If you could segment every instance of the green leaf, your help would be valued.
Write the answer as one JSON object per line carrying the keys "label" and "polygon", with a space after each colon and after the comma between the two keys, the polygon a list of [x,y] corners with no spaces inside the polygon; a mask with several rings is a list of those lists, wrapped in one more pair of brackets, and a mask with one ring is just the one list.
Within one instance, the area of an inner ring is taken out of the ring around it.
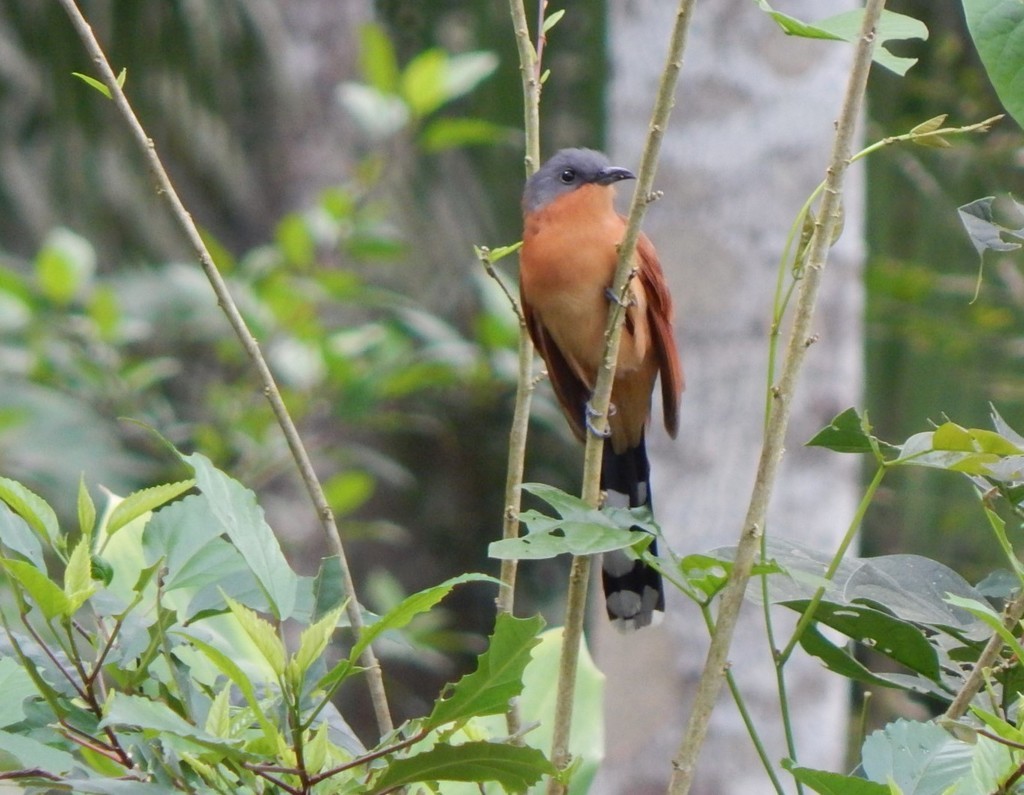
{"label": "green leaf", "polygon": [[206,456],[196,453],[182,458],[194,468],[196,485],[207,498],[212,517],[221,532],[226,533],[246,561],[270,603],[271,611],[281,620],[290,617],[295,607],[298,579],[282,552],[279,544],[252,492],[214,467]]}
{"label": "green leaf", "polygon": [[891,795],[891,789],[886,785],[856,777],[820,770],[795,766],[791,759],[783,759],[782,764],[783,768],[790,772],[796,780],[820,795]]}
{"label": "green leaf", "polygon": [[[875,609],[859,604],[843,605],[822,601],[818,606],[814,615],[815,620],[840,632],[853,640],[866,644],[881,653],[934,681],[940,681],[941,672],[936,650],[928,641],[924,633],[912,624]],[[802,614],[809,604],[809,600],[800,600],[784,604]]]}
{"label": "green leaf", "polygon": [[93,531],[95,527],[96,515],[96,508],[84,480],[84,473],[81,473],[77,501],[77,510],[80,530],[83,536],[91,539]]}
{"label": "green leaf", "polygon": [[816,625],[812,624],[804,630],[799,642],[802,649],[808,654],[820,660],[827,669],[852,681],[861,682],[872,687],[898,688],[915,692],[933,694],[943,698],[949,697],[946,692],[922,676],[911,676],[903,674],[875,673],[862,664],[855,655],[846,649],[831,642],[818,630]]}
{"label": "green leaf", "polygon": [[468,742],[457,746],[439,745],[428,751],[401,759],[390,760],[379,777],[368,792],[377,795],[417,782],[438,781],[497,782],[508,792],[523,792],[546,775],[554,775],[557,771],[539,750],[530,747],[486,742]]}
{"label": "green leaf", "polygon": [[549,14],[544,20],[542,28],[542,33],[546,34],[559,22],[566,13],[566,9],[560,9]]}
{"label": "green leaf", "polygon": [[44,570],[46,566],[39,538],[24,519],[9,509],[5,503],[0,502],[0,544],[12,551],[25,557],[39,569]]}
{"label": "green leaf", "polygon": [[305,746],[304,755],[305,769],[310,773],[318,773],[326,766],[330,745],[329,733],[330,727],[326,721],[319,725]]}
{"label": "green leaf", "polygon": [[101,81],[97,79],[79,72],[72,72],[72,75],[78,78],[96,90],[100,92],[109,99],[112,99],[112,95],[109,88]]}
{"label": "green leaf", "polygon": [[225,676],[238,687],[261,728],[263,732],[265,742],[271,747],[277,748],[278,734],[273,724],[263,710],[251,680],[234,660],[215,646],[190,634],[178,633],[184,637],[215,665]]}
{"label": "green leaf", "polygon": [[343,611],[343,607],[338,607],[325,615],[317,622],[307,627],[300,636],[299,648],[292,659],[297,675],[296,682],[300,681],[313,663],[319,658],[326,648],[341,618]]}
{"label": "green leaf", "polygon": [[1003,236],[1024,238],[1024,227],[1020,228],[1010,227],[996,221],[993,204],[998,200],[993,196],[988,196],[973,201],[958,207],[958,215],[980,259],[989,250],[1000,252],[1012,251],[1020,248],[1022,243],[1011,240],[1006,240]]}
{"label": "green leaf", "polygon": [[[926,40],[929,34],[926,26],[919,20],[886,10],[882,14],[876,29],[873,59],[876,63],[902,76],[916,63],[917,59],[893,55],[885,46],[892,40],[919,39]],[[766,0],[758,0],[759,7],[768,13],[786,34],[807,38],[839,40],[853,42],[859,34],[863,18],[863,10],[854,10],[814,23],[806,23],[793,17],[774,10]]]}
{"label": "green leaf", "polygon": [[232,613],[241,627],[260,652],[274,673],[279,677],[283,675],[286,667],[286,652],[282,641],[274,627],[251,610],[228,596],[227,602]]}
{"label": "green leaf", "polygon": [[56,617],[69,614],[69,601],[63,590],[41,571],[31,564],[25,562],[7,559],[0,559],[0,564],[14,580],[18,582],[39,608],[47,620],[51,620]]}
{"label": "green leaf", "polygon": [[498,64],[497,56],[490,52],[477,51],[450,55],[440,48],[431,48],[420,53],[409,62],[401,76],[400,93],[416,117],[422,118],[435,111],[443,105],[468,93],[494,72]]}
{"label": "green leaf", "polygon": [[1019,125],[1024,126],[1024,51],[1024,5],[1018,0],[963,0],[963,7],[968,28],[984,66],[1000,100]]}
{"label": "green leaf", "polygon": [[485,582],[500,583],[494,577],[476,573],[466,573],[411,595],[373,624],[364,628],[363,632],[354,645],[349,658],[352,662],[356,661],[370,644],[385,631],[400,629],[405,626],[418,615],[429,610],[451,592],[456,585],[468,582]]}
{"label": "green leaf", "polygon": [[114,692],[105,706],[103,718],[97,728],[124,726],[135,726],[147,733],[152,733],[190,739],[229,753],[235,753],[234,743],[208,734],[192,724],[176,713],[165,703],[143,697]]}
{"label": "green leaf", "polygon": [[196,482],[192,479],[173,483],[167,483],[144,489],[131,493],[116,505],[107,520],[105,529],[108,537],[112,535],[135,519],[166,504],[195,486]]}
{"label": "green leaf", "polygon": [[96,269],[96,252],[89,241],[68,229],[58,227],[48,234],[35,258],[35,275],[40,288],[47,299],[58,305],[67,305],[73,300],[82,296],[91,285]]}
{"label": "green leaf", "polygon": [[65,751],[45,744],[29,736],[0,731],[0,756],[8,756],[17,761],[13,767],[19,767],[26,770],[39,769],[58,776],[68,773],[78,764],[76,758]]}
{"label": "green leaf", "polygon": [[[649,544],[657,528],[651,519],[649,510],[642,508],[631,509],[609,508],[600,510],[590,507],[582,500],[553,487],[542,484],[524,484],[522,488],[548,502],[561,517],[554,518],[532,510],[521,513],[520,518],[527,527],[527,535],[513,539],[505,539],[490,543],[488,550],[489,556],[500,559],[544,559],[567,553],[578,555],[594,554],[643,544]],[[650,531],[646,533],[633,531],[632,526]]]}
{"label": "green leaf", "polygon": [[31,677],[13,657],[0,658],[0,693],[4,694],[0,702],[0,729],[20,722],[25,719],[24,700],[37,694],[37,690]]}
{"label": "green leaf", "polygon": [[312,621],[318,619],[344,602],[347,597],[344,587],[340,564],[337,555],[322,559],[313,584],[314,607],[312,615]]}
{"label": "green leaf", "polygon": [[949,593],[946,598],[947,602],[968,611],[986,624],[999,635],[1018,659],[1024,659],[1024,648],[1011,630],[1006,628],[1001,615],[993,610],[986,602],[960,597]]}
{"label": "green leaf", "polygon": [[868,779],[883,784],[891,780],[905,793],[933,793],[939,795],[969,773],[971,764],[972,746],[955,739],[944,730],[933,723],[922,723],[901,719],[869,735],[862,747],[862,764]]}
{"label": "green leaf", "polygon": [[469,146],[483,146],[492,145],[511,136],[511,128],[478,118],[439,118],[427,124],[419,138],[419,142],[426,152],[436,152]]}
{"label": "green leaf", "polygon": [[430,48],[416,55],[407,65],[401,76],[400,94],[415,116],[422,117],[438,109],[445,101],[444,77],[448,59],[447,53],[439,48]]}
{"label": "green leaf", "polygon": [[381,25],[370,23],[360,27],[359,36],[359,61],[362,76],[372,87],[383,93],[395,93],[398,89],[400,72],[394,46]]}
{"label": "green leaf", "polygon": [[862,417],[852,406],[835,417],[828,426],[817,433],[806,445],[824,447],[836,452],[853,453],[869,453],[877,450],[877,442],[871,434],[871,428],[866,414]]}
{"label": "green leaf", "polygon": [[72,616],[96,590],[92,579],[91,551],[88,539],[82,538],[74,548],[69,558],[64,574],[64,593],[67,598],[66,616]]}
{"label": "green leaf", "polygon": [[344,516],[356,510],[366,502],[372,495],[375,489],[376,482],[372,475],[362,470],[351,470],[335,474],[323,484],[325,494],[336,516]]}
{"label": "green leaf", "polygon": [[537,636],[545,623],[539,615],[528,619],[518,619],[505,614],[499,614],[487,650],[478,658],[476,670],[455,683],[446,697],[436,702],[433,710],[424,725],[432,730],[444,724],[477,716],[505,713],[510,700],[520,695],[523,687],[522,676],[533,649],[539,642]]}
{"label": "green leaf", "polygon": [[212,701],[204,724],[204,731],[211,736],[224,738],[229,737],[231,733],[231,684],[226,684]]}
{"label": "green leaf", "polygon": [[315,262],[317,245],[309,226],[305,219],[298,213],[290,213],[282,218],[275,230],[275,242],[287,263],[303,268],[311,266]]}
{"label": "green leaf", "polygon": [[57,546],[59,533],[57,517],[54,511],[43,499],[21,484],[8,478],[0,477],[0,500],[6,503],[17,514],[24,519],[39,536],[42,541],[50,546]]}
{"label": "green leaf", "polygon": [[402,98],[393,94],[383,92],[370,86],[353,82],[344,82],[338,87],[337,94],[338,100],[367,135],[374,140],[384,140],[402,130],[409,122],[411,114],[410,107]]}

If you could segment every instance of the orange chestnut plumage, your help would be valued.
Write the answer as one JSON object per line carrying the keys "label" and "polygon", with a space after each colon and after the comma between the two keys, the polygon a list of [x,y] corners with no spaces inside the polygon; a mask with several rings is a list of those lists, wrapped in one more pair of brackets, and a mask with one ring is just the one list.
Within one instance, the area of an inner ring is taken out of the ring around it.
{"label": "orange chestnut plumage", "polygon": [[[521,299],[529,332],[547,368],[556,395],[575,435],[584,439],[588,422],[588,406],[604,352],[609,293],[626,222],[613,207],[614,183],[635,177],[628,169],[612,166],[602,153],[587,149],[565,149],[556,153],[527,182],[523,197],[524,229],[520,260]],[[610,501],[618,500],[632,507],[650,505],[649,471],[644,438],[651,411],[651,395],[660,374],[665,425],[672,438],[676,436],[683,375],[672,331],[673,305],[655,249],[647,237],[640,234],[635,257],[637,272],[631,284],[611,398],[613,408],[608,419],[610,435],[605,442],[601,484]],[[608,616],[624,629],[644,627],[665,607],[661,579],[653,569],[618,552],[606,554],[602,568]]]}

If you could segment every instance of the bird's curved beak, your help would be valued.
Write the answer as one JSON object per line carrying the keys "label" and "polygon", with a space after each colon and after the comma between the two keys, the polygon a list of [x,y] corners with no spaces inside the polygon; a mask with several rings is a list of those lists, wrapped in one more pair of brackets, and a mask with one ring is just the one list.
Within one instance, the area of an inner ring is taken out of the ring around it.
{"label": "bird's curved beak", "polygon": [[598,172],[594,181],[600,185],[607,186],[622,180],[631,179],[636,179],[635,174],[626,168],[612,166],[603,169]]}

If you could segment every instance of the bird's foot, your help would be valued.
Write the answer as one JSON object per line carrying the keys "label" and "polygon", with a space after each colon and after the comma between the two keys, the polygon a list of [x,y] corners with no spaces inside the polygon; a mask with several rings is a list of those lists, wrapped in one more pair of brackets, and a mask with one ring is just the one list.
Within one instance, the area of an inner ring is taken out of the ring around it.
{"label": "bird's foot", "polygon": [[[604,415],[594,410],[589,401],[585,405],[585,425],[589,432],[600,438],[608,438],[612,435],[610,428],[600,429],[594,425],[593,420]],[[614,404],[609,404],[607,415],[609,417],[613,416],[616,412]]]}
{"label": "bird's foot", "polygon": [[605,291],[605,295],[609,301],[627,309],[637,303],[635,297],[631,291],[627,292],[627,297],[623,299],[610,287],[606,287]]}

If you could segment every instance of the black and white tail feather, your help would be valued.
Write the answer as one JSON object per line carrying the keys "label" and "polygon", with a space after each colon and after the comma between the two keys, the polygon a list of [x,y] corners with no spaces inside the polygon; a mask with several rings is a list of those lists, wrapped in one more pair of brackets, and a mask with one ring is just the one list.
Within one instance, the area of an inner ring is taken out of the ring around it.
{"label": "black and white tail feather", "polygon": [[[662,577],[655,569],[620,550],[603,554],[602,578],[608,616],[618,631],[629,632],[660,622],[664,614],[665,598]],[[613,506],[632,507],[651,506],[650,473],[644,438],[640,444],[621,453],[615,453],[609,438],[604,444],[601,479],[601,488],[606,494],[606,503]],[[649,548],[654,555],[658,552],[653,540]],[[646,532],[637,527],[636,532]]]}

